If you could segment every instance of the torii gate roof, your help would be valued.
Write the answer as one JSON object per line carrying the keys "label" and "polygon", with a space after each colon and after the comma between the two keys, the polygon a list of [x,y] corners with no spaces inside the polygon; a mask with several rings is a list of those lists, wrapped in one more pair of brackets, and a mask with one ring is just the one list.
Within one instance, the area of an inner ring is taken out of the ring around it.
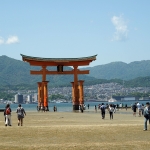
{"label": "torii gate roof", "polygon": [[28,56],[21,54],[20,55],[22,56],[22,60],[30,63],[30,65],[35,66],[56,66],[60,65],[67,66],[76,66],[74,65],[80,66],[89,65],[89,63],[97,59],[96,58],[97,55],[90,56],[88,57],[72,58],[46,58],[36,57]]}

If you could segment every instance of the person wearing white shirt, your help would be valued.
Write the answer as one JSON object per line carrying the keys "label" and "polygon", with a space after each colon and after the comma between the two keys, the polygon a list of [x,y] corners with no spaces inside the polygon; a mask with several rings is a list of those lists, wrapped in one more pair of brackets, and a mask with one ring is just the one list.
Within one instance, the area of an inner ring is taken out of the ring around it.
{"label": "person wearing white shirt", "polygon": [[142,106],[138,101],[137,105],[139,116],[140,118],[141,116],[141,114]]}
{"label": "person wearing white shirt", "polygon": [[114,108],[111,103],[109,106],[109,107],[108,111],[109,109],[110,119],[113,119],[113,116]]}

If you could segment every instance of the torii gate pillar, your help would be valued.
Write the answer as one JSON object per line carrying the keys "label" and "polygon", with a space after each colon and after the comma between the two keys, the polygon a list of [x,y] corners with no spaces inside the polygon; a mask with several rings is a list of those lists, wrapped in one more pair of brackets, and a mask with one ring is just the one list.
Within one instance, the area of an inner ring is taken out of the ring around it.
{"label": "torii gate pillar", "polygon": [[42,91],[42,82],[37,82],[38,86],[38,106],[40,107],[41,106],[43,102]]}
{"label": "torii gate pillar", "polygon": [[74,104],[74,98],[75,100],[74,95],[74,82],[71,82],[72,86],[72,101]]}
{"label": "torii gate pillar", "polygon": [[49,81],[44,81],[40,82],[37,82],[38,86],[38,106],[41,107],[42,106],[43,107],[44,105],[44,108],[47,108],[46,110],[48,110],[48,93],[48,89],[47,85]]}
{"label": "torii gate pillar", "polygon": [[83,85],[84,80],[79,80],[79,101],[80,105],[83,105],[84,103],[84,98]]}
{"label": "torii gate pillar", "polygon": [[48,110],[48,88],[47,85],[49,81],[42,81],[43,86],[43,90],[44,104],[44,108],[47,108],[46,110]]}
{"label": "torii gate pillar", "polygon": [[84,95],[83,84],[84,80],[79,80],[78,83],[79,81],[78,90],[78,95],[79,93],[78,97],[79,95],[78,100],[76,104],[74,93],[75,95],[74,86],[75,88],[74,83],[75,82],[71,82],[72,86],[72,98],[73,106],[73,110],[79,110],[75,108],[79,108],[78,107],[74,105],[77,104],[79,105],[77,106],[85,104],[84,103]]}
{"label": "torii gate pillar", "polygon": [[74,99],[73,104],[73,110],[79,110],[79,95],[78,82],[78,77],[77,70],[78,66],[73,66],[74,68],[74,92],[73,97],[74,95],[73,101]]}

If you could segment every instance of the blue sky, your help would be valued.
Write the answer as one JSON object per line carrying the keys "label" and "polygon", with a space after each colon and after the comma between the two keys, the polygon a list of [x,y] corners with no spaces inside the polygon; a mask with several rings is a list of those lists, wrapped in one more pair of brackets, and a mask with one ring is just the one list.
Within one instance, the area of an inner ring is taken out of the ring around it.
{"label": "blue sky", "polygon": [[93,66],[105,64],[112,62],[119,61],[129,63],[133,61],[150,60],[150,16],[150,10],[149,8],[150,4],[149,0],[98,0],[21,0],[0,0],[0,55],[6,55],[9,57],[20,60],[22,59],[20,55],[21,54],[38,57],[55,58],[71,58],[91,56],[97,54],[98,54],[96,61],[92,62],[90,66]]}

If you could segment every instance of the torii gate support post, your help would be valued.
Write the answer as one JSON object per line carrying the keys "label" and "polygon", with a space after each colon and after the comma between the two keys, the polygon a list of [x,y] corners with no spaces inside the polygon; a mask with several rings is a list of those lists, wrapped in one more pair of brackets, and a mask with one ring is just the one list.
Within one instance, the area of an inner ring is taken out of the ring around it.
{"label": "torii gate support post", "polygon": [[41,107],[42,101],[43,97],[42,99],[42,82],[37,82],[38,86],[38,107]]}
{"label": "torii gate support post", "polygon": [[78,77],[77,70],[78,66],[73,66],[74,68],[74,96],[73,107],[73,111],[79,110],[79,95],[78,82]]}
{"label": "torii gate support post", "polygon": [[83,105],[84,103],[84,98],[83,85],[84,80],[79,80],[79,101],[80,105]]}
{"label": "torii gate support post", "polygon": [[74,95],[74,82],[71,82],[72,86],[72,101],[74,104],[74,98],[75,100]]}
{"label": "torii gate support post", "polygon": [[42,81],[43,86],[43,90],[44,100],[44,108],[47,108],[44,110],[48,110],[46,111],[50,110],[48,108],[48,90],[47,85],[49,81]]}

